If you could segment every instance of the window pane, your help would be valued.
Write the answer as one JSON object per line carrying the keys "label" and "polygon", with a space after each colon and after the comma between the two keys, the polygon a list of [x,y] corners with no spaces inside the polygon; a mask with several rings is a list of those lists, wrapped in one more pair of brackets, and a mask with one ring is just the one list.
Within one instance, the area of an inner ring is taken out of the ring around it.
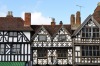
{"label": "window pane", "polygon": [[12,54],[20,54],[20,45],[18,44],[13,44],[12,49]]}
{"label": "window pane", "polygon": [[4,54],[4,49],[0,49],[0,54]]}
{"label": "window pane", "polygon": [[89,51],[89,56],[92,56],[92,50]]}
{"label": "window pane", "polygon": [[58,58],[61,57],[67,57],[67,50],[63,49],[59,50],[57,50]]}
{"label": "window pane", "polygon": [[14,36],[17,36],[17,32],[14,32]]}
{"label": "window pane", "polygon": [[39,35],[39,41],[46,41],[46,35]]}
{"label": "window pane", "polygon": [[65,41],[66,39],[66,35],[59,35],[59,36],[58,40],[61,41]]}
{"label": "window pane", "polygon": [[85,28],[84,29],[83,27],[82,32],[85,32]]}
{"label": "window pane", "polygon": [[82,51],[82,56],[85,56],[85,51]]}
{"label": "window pane", "polygon": [[46,58],[47,52],[47,50],[45,49],[39,49],[38,52],[38,58]]}
{"label": "window pane", "polygon": [[82,37],[85,37],[85,33],[82,33]]}
{"label": "window pane", "polygon": [[93,51],[93,56],[96,56],[96,51]]}
{"label": "window pane", "polygon": [[16,37],[17,36],[17,32],[9,32],[9,36],[10,36],[13,37],[11,36]]}
{"label": "window pane", "polygon": [[86,33],[86,37],[89,37],[88,33]]}
{"label": "window pane", "polygon": [[2,49],[3,47],[4,49],[4,44],[0,44]]}
{"label": "window pane", "polygon": [[98,50],[97,52],[97,56],[100,56],[100,54]]}
{"label": "window pane", "polygon": [[9,36],[13,36],[13,32],[9,32]]}

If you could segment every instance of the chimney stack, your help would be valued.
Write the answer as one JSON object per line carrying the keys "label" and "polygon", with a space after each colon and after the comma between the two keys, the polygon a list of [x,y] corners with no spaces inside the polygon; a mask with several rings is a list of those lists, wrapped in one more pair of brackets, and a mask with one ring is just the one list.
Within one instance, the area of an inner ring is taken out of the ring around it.
{"label": "chimney stack", "polygon": [[31,13],[25,13],[25,21],[24,26],[30,26],[31,24]]}
{"label": "chimney stack", "polygon": [[81,24],[81,20],[80,13],[81,12],[77,11],[76,16],[76,25],[78,28]]}
{"label": "chimney stack", "polygon": [[74,25],[75,27],[75,15],[73,13],[70,18],[71,29],[74,30],[75,29]]}
{"label": "chimney stack", "polygon": [[6,17],[13,17],[12,11],[8,11],[8,13]]}
{"label": "chimney stack", "polygon": [[72,14],[70,18],[71,28],[72,30],[76,30],[81,24],[81,20],[80,13],[78,10],[76,14],[76,19],[74,14]]}
{"label": "chimney stack", "polygon": [[55,18],[52,18],[51,25],[53,28],[55,25]]}

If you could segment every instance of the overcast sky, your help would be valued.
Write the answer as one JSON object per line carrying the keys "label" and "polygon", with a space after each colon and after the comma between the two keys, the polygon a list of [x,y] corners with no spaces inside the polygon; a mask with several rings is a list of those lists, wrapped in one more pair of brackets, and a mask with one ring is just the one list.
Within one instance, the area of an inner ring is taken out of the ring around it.
{"label": "overcast sky", "polygon": [[[31,12],[32,16],[31,24],[50,24],[50,20],[51,22],[50,18],[55,18],[57,24],[59,24],[60,21],[63,21],[64,24],[70,24],[70,15],[72,14],[76,14],[77,11],[80,11],[80,7],[79,6],[83,6],[81,8],[81,16],[82,22],[84,21],[87,16],[88,18],[88,15],[93,13],[94,10],[97,6],[97,4],[100,0],[0,0],[0,16],[6,16],[6,15],[8,11],[12,11],[13,12],[13,16],[18,17],[22,17],[24,20],[23,16],[24,18],[24,13],[27,12]],[[78,6],[76,6],[77,4]]]}

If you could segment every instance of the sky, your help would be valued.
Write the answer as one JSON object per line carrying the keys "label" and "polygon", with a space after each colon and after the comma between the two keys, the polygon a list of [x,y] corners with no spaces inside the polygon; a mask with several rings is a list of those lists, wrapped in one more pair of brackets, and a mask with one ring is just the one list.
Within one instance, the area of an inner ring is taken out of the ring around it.
{"label": "sky", "polygon": [[[13,16],[16,17],[22,17],[24,20],[24,13],[26,12],[30,12],[31,14],[31,24],[34,25],[32,24],[37,24],[41,25],[42,23],[42,25],[46,24],[50,24],[51,22],[51,18],[55,18],[56,24],[59,24],[60,20],[61,22],[62,20],[63,24],[70,24],[70,15],[72,14],[76,14],[77,11],[80,11],[81,13],[81,22],[83,22],[88,16],[88,15],[92,14],[97,6],[97,3],[100,2],[100,0],[0,0],[0,17],[4,17],[6,16],[8,11],[12,11],[13,12]],[[81,8],[81,10],[79,6],[83,6]]]}

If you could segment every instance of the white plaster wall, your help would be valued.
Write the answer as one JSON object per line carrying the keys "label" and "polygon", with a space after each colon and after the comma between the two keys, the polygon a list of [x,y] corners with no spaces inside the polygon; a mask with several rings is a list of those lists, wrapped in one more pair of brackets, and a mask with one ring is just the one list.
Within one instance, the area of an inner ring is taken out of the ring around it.
{"label": "white plaster wall", "polygon": [[30,32],[23,32],[28,39],[30,40]]}

